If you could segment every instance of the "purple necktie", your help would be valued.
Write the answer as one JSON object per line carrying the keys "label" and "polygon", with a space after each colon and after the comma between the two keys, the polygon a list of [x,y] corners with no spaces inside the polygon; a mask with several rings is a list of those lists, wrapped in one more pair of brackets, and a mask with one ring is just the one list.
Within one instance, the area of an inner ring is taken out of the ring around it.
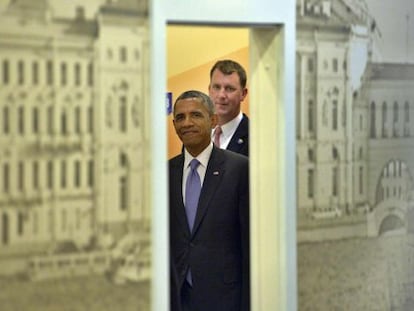
{"label": "purple necktie", "polygon": [[197,159],[193,159],[190,163],[191,169],[188,175],[186,183],[185,204],[186,212],[189,226],[191,232],[192,231],[196,213],[198,204],[201,187],[200,177],[197,171],[197,168],[200,163]]}
{"label": "purple necktie", "polygon": [[[185,204],[186,213],[190,231],[192,231],[196,213],[198,204],[201,187],[200,177],[197,171],[197,168],[200,163],[197,159],[193,159],[190,163],[190,167],[191,169],[188,175],[186,183]],[[189,268],[186,277],[187,282],[192,286],[192,281],[191,268]]]}

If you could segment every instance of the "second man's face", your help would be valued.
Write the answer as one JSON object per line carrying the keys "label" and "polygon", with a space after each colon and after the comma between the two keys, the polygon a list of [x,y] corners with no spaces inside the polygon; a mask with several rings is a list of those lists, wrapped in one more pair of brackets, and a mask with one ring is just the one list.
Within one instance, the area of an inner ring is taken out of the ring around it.
{"label": "second man's face", "polygon": [[223,74],[220,70],[216,69],[212,75],[209,87],[209,95],[214,103],[217,115],[218,115],[220,125],[228,122],[236,117],[240,113],[241,107],[241,103],[247,95],[247,88],[242,88],[240,84],[240,78],[236,72],[229,74]]}

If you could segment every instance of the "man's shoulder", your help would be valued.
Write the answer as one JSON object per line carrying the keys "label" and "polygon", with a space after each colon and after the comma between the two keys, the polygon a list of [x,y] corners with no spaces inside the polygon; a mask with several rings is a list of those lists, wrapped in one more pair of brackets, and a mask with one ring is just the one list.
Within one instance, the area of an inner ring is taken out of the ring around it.
{"label": "man's shoulder", "polygon": [[227,160],[239,162],[243,163],[244,162],[248,163],[249,159],[248,157],[244,155],[230,150],[224,149],[215,148],[218,155],[222,157]]}
{"label": "man's shoulder", "polygon": [[172,167],[178,165],[183,162],[184,157],[183,154],[178,154],[180,155],[177,155],[169,159],[168,162],[169,166]]}
{"label": "man's shoulder", "polygon": [[243,112],[243,116],[240,122],[236,131],[238,130],[239,131],[245,132],[245,133],[248,137],[249,121],[249,117],[245,114]]}

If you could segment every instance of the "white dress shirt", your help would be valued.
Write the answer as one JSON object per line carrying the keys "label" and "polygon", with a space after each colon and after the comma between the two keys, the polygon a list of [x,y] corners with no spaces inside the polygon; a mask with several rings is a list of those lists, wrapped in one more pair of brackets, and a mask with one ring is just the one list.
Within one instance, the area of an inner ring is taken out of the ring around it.
{"label": "white dress shirt", "polygon": [[[234,119],[223,125],[221,125],[222,132],[220,136],[220,148],[225,149],[226,149],[230,141],[241,121],[243,117],[243,113],[241,112],[240,111],[239,115],[234,118]],[[212,134],[212,140],[214,140],[214,130],[213,129]]]}
{"label": "white dress shirt", "polygon": [[[203,183],[208,163],[213,147],[213,143],[211,142],[196,158],[200,163],[201,164],[197,167],[197,171],[200,177],[201,187]],[[193,158],[194,160],[194,158],[185,148],[184,155],[183,177],[182,188],[183,198],[185,198],[186,182],[189,173],[191,169],[190,167],[190,163]]]}

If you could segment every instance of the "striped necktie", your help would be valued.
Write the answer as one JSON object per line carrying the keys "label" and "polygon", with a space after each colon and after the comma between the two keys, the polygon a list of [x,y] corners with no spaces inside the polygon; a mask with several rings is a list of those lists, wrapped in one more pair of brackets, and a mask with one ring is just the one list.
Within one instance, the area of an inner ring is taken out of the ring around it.
{"label": "striped necktie", "polygon": [[215,128],[214,135],[214,143],[216,147],[220,148],[220,137],[222,133],[222,130],[220,126],[218,126]]}

